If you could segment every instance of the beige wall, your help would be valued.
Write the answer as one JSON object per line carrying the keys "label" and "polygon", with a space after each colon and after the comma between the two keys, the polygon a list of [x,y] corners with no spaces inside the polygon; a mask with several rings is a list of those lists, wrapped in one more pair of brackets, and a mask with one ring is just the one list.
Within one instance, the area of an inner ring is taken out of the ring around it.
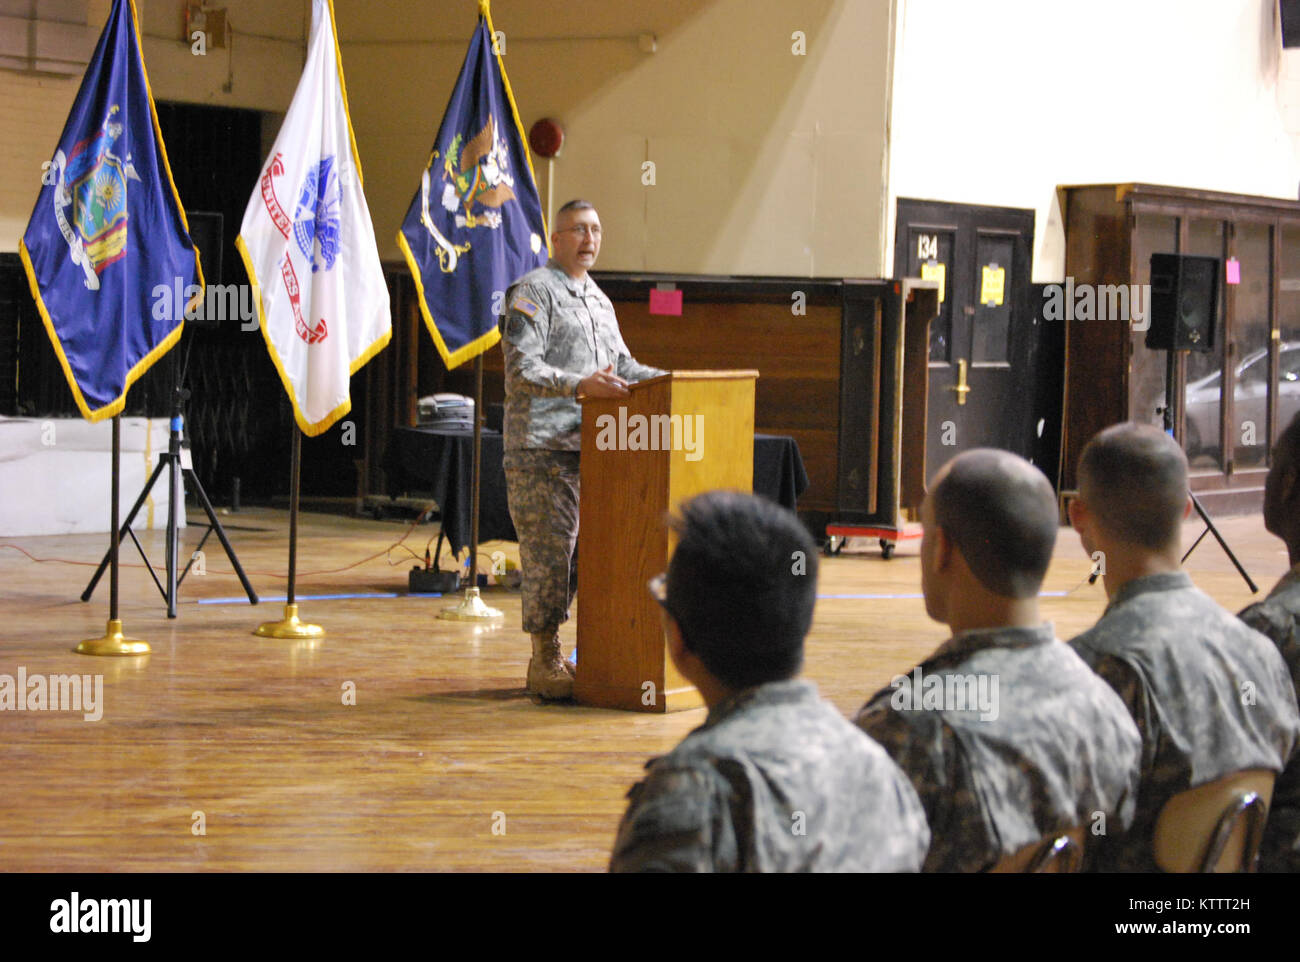
{"label": "beige wall", "polygon": [[[600,268],[713,274],[874,275],[881,269],[882,177],[890,0],[672,0],[651,4],[583,4],[497,0],[492,7],[495,26],[506,35],[505,63],[525,128],[544,116],[556,117],[566,129],[566,144],[554,167],[557,202],[581,195],[597,203],[607,230]],[[338,12],[353,115],[382,255],[397,256],[393,237],[416,186],[475,22],[475,4],[464,1],[434,27],[409,15],[407,3],[367,3],[364,23],[355,16],[357,4],[338,2]],[[363,42],[398,36],[434,38],[436,42],[400,44]],[[643,32],[657,36],[657,53],[642,53],[636,41]],[[792,34],[805,33],[807,55],[792,54]],[[655,185],[642,185],[642,163],[655,162]],[[546,191],[546,161],[536,169],[540,189]]]}
{"label": "beige wall", "polygon": [[[302,28],[308,6],[301,0],[232,0],[228,5],[233,26],[241,32],[225,50],[210,47],[204,56],[195,56],[190,43],[183,43],[182,3],[169,0],[136,0],[144,36],[144,58],[155,99],[283,111],[291,98],[303,64]],[[81,80],[0,70],[0,251],[15,251],[30,216],[40,185],[42,167],[54,150]],[[109,0],[91,0],[87,7],[88,34],[87,59],[112,7]],[[230,92],[222,89],[233,74]],[[244,33],[283,38],[266,39]]]}
{"label": "beige wall", "polygon": [[[507,35],[505,62],[525,129],[542,116],[556,117],[567,130],[566,144],[555,164],[556,197],[586,196],[599,206],[607,231],[600,267],[607,269],[711,273],[874,276],[882,267],[883,156],[891,0],[661,0],[655,3],[572,3],[565,0],[496,0],[492,7],[496,27]],[[397,258],[394,236],[416,186],[476,21],[477,4],[471,0],[335,0],[353,119],[382,257]],[[307,0],[228,0],[227,7],[236,32],[233,47],[198,57],[181,40],[180,0],[139,0],[151,83],[157,98],[282,112],[291,98],[302,61]],[[39,185],[40,168],[58,137],[79,81],[37,78],[0,70],[0,250],[15,250]],[[636,39],[645,32],[657,36],[657,53],[643,53]],[[642,163],[655,162],[655,185],[642,185]],[[792,54],[792,33],[806,36],[806,56]],[[99,28],[108,6],[99,1],[87,18]],[[538,185],[545,194],[548,172],[544,161],[537,166]]]}

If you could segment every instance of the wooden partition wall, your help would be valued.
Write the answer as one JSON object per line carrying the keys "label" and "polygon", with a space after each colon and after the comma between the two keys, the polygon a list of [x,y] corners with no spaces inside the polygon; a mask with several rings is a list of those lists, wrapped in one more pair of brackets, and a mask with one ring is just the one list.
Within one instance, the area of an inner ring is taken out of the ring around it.
{"label": "wooden partition wall", "polygon": [[[599,282],[615,305],[624,339],[639,360],[664,369],[757,369],[760,373],[756,388],[755,432],[789,435],[797,441],[811,483],[800,502],[800,510],[833,511],[836,502],[840,396],[839,359],[843,309],[841,283],[743,278],[637,278],[616,275],[599,277]],[[662,283],[682,292],[681,316],[650,314],[649,291]]]}
{"label": "wooden partition wall", "polygon": [[[792,436],[798,443],[810,484],[799,500],[799,510],[814,524],[829,517],[864,516],[877,511],[877,487],[892,441],[880,432],[882,338],[902,314],[905,294],[902,281],[642,275],[598,273],[592,274],[614,304],[624,339],[637,360],[667,370],[758,370],[754,431]],[[446,372],[409,298],[396,296],[393,303],[404,305],[394,323],[404,328],[389,395],[400,423],[414,423],[416,397],[440,391],[473,393],[473,364]],[[504,397],[502,351],[494,349],[485,354],[485,405],[500,402]],[[650,313],[650,292],[656,288],[682,292],[681,315]],[[911,421],[905,426],[908,441],[920,437],[924,452],[924,422]],[[923,382],[912,382],[908,391],[925,390]],[[372,463],[382,462],[382,452],[372,457]]]}

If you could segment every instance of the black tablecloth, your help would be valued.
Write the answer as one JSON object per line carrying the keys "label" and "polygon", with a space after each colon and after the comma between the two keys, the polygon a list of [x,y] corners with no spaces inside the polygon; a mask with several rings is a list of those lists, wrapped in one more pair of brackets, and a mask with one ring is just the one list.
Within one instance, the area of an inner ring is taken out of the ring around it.
{"label": "black tablecloth", "polygon": [[[470,541],[470,492],[472,480],[472,431],[422,426],[396,429],[391,434],[384,461],[390,494],[396,495],[413,490],[428,492],[439,506],[443,530],[454,553],[459,553]],[[754,456],[754,491],[794,510],[798,496],[806,490],[809,481],[795,440],[787,436],[755,435]],[[484,430],[482,436],[480,511],[479,541],[518,540],[508,509],[503,464],[503,438],[499,432]]]}
{"label": "black tablecloth", "polygon": [[[390,436],[384,463],[390,494],[397,495],[413,490],[428,492],[437,503],[441,516],[442,529],[455,553],[459,553],[470,542],[473,430],[452,430],[433,427],[396,428]],[[479,538],[481,542],[496,540],[518,540],[508,510],[503,462],[503,439],[501,433],[483,430],[482,440]]]}
{"label": "black tablecloth", "polygon": [[808,487],[809,481],[797,443],[792,437],[755,434],[753,491],[777,502],[791,511],[796,510],[797,500]]}

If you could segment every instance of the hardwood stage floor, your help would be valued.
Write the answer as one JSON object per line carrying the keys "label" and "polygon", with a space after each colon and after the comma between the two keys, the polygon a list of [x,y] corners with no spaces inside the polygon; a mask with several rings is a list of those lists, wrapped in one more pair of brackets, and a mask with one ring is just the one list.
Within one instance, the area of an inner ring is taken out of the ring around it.
{"label": "hardwood stage floor", "polygon": [[[413,597],[310,600],[305,596],[404,592],[410,556],[389,567],[383,556],[345,572],[321,574],[382,551],[406,532],[407,524],[304,513],[299,546],[301,616],[326,628],[327,637],[314,645],[256,638],[252,629],[281,615],[282,601],[249,607],[215,539],[206,547],[206,574],[186,579],[178,618],[172,622],[129,541],[123,552],[122,616],[127,634],[148,640],[154,653],[138,659],[91,658],[71,652],[78,640],[102,634],[107,616],[107,577],[89,604],[78,598],[94,567],[33,562],[10,546],[0,550],[0,675],[103,674],[103,718],[91,723],[72,711],[0,711],[0,866],[9,871],[583,871],[604,869],[628,788],[648,757],[667,751],[704,718],[703,709],[664,716],[538,703],[522,687],[529,651],[517,592],[488,588],[484,598],[506,613],[504,628],[485,630],[436,618],[448,598]],[[809,639],[805,674],[846,714],[894,675],[908,670],[947,636],[923,611],[915,541],[904,543],[890,562],[860,541],[823,563],[816,622]],[[1045,588],[1044,612],[1065,639],[1090,625],[1104,608],[1103,587],[1084,584],[1089,565],[1072,531],[1063,528]],[[224,518],[240,558],[263,596],[284,595],[287,512],[251,508]],[[1265,593],[1286,568],[1285,553],[1257,516],[1223,520],[1221,529]],[[1197,582],[1233,611],[1250,601],[1250,594],[1217,545],[1207,538],[1187,565]],[[2,539],[38,557],[98,561],[106,535]],[[434,527],[425,524],[406,540],[420,555]],[[161,560],[162,537],[149,532],[144,543]],[[346,682],[355,683],[355,707],[342,704]],[[572,648],[575,620],[562,631],[566,653]],[[515,545],[488,544],[484,556],[499,548],[515,555]],[[201,811],[207,834],[192,832]],[[183,535],[186,546],[198,542],[193,528]]]}

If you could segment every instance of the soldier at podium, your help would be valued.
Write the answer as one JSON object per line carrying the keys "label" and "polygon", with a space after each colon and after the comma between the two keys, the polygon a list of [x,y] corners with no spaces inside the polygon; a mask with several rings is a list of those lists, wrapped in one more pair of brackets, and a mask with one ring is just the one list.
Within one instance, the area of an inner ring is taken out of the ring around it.
{"label": "soldier at podium", "polygon": [[666,373],[638,363],[630,354],[620,334],[612,303],[587,274],[599,254],[603,234],[598,214],[589,201],[573,200],[560,207],[551,236],[552,256],[546,265],[522,276],[506,292],[501,341],[505,363],[504,461],[508,504],[520,545],[523,629],[531,635],[532,654],[527,673],[527,689],[547,699],[571,697],[574,673],[562,656],[557,629],[567,618],[576,587],[581,416],[578,395],[610,399],[627,396],[627,384]]}
{"label": "soldier at podium", "polygon": [[612,872],[688,872],[919,871],[930,839],[922,805],[906,776],[883,750],[819,695],[813,683],[797,679],[817,594],[817,548],[795,515],[769,501],[733,491],[712,491],[683,502],[675,528],[681,537],[666,572],[649,585],[660,604],[669,654],[680,673],[697,687],[709,708],[707,719],[670,753],[649,763],[647,777],[633,788],[609,865]]}

